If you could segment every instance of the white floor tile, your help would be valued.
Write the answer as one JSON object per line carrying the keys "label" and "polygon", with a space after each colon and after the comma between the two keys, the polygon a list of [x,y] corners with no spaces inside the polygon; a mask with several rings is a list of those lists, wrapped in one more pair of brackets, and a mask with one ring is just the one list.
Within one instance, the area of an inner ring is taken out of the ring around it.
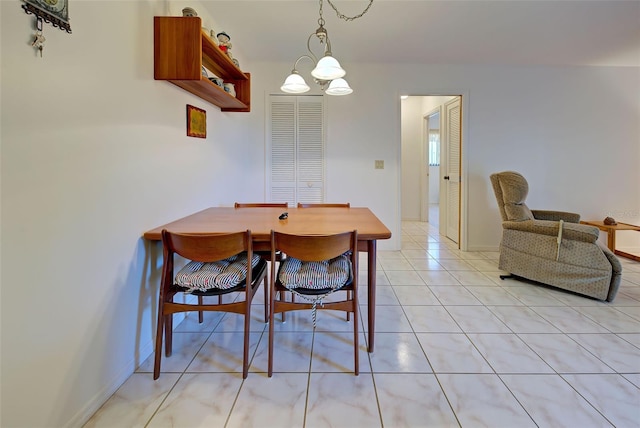
{"label": "white floor tile", "polygon": [[364,374],[357,376],[344,373],[311,373],[309,382],[308,401],[306,414],[305,427],[325,427],[329,426],[342,427],[382,427],[372,376]]}
{"label": "white floor tile", "polygon": [[459,425],[447,400],[435,377],[430,374],[383,374],[375,375],[376,387],[380,409],[384,426],[391,427],[426,427],[457,428]]}
{"label": "white floor tile", "polygon": [[517,427],[521,428],[537,426],[534,422],[503,383],[497,375],[487,374],[439,374],[437,377],[462,427]]}
{"label": "white floor tile", "polygon": [[640,389],[620,375],[615,374],[605,375],[565,375],[561,376],[584,398],[615,426],[619,428],[626,427],[630,428],[640,426]]}
{"label": "white floor tile", "polygon": [[204,373],[200,374],[186,374],[182,376],[147,426],[152,427],[165,427],[169,426],[203,428],[214,427],[224,427],[242,383],[242,378],[241,374],[216,373]]}
{"label": "white floor tile", "polygon": [[435,333],[418,333],[417,337],[435,373],[494,373],[494,371],[474,346],[472,342],[463,334]]}
{"label": "white floor tile", "polygon": [[609,422],[580,395],[560,377],[552,375],[501,375],[501,378],[539,427],[600,427],[611,426]]}

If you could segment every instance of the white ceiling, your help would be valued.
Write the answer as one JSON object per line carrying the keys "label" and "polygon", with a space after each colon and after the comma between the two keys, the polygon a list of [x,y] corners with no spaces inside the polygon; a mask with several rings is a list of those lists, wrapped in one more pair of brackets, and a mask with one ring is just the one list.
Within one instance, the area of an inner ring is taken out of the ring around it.
{"label": "white ceiling", "polygon": [[[507,0],[497,1],[475,0],[375,0],[368,13],[358,20],[347,22],[340,20],[326,0],[323,7],[326,28],[330,37],[334,57],[344,62],[430,64],[594,65],[640,66],[640,0],[617,1],[613,0]],[[292,61],[306,52],[307,38],[317,27],[319,0],[295,0],[281,1],[259,0],[236,0],[232,1],[200,0],[209,13],[222,27],[214,30],[229,32],[234,51],[255,61]],[[368,0],[331,0],[345,16],[357,15],[367,6]],[[320,53],[320,46],[315,43],[311,45],[316,54]]]}

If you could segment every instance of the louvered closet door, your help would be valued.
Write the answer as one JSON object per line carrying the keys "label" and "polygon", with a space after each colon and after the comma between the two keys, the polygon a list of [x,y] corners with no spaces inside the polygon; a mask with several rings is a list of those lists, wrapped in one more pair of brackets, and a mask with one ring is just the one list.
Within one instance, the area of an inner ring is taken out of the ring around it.
{"label": "louvered closet door", "polygon": [[324,202],[324,155],[323,100],[321,96],[283,96],[271,95],[270,100],[270,154],[270,164],[267,169],[270,173],[270,200],[276,202],[287,202],[293,207],[299,202]]}

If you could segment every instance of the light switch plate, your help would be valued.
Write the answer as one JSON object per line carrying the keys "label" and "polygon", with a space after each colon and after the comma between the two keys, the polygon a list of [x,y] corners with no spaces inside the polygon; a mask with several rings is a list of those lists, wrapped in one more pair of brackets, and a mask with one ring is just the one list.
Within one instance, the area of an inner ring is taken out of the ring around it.
{"label": "light switch plate", "polygon": [[375,169],[384,169],[384,160],[375,160]]}

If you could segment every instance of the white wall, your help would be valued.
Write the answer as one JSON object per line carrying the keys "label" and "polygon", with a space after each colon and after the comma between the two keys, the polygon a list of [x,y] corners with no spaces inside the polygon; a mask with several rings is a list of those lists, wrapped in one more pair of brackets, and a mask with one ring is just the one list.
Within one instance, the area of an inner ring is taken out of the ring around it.
{"label": "white wall", "polygon": [[421,171],[424,166],[423,129],[422,101],[421,97],[412,96],[401,101],[401,175],[402,179],[401,188],[402,203],[401,219],[406,220],[421,220],[421,202],[423,197],[427,197],[427,189],[423,189]]}
{"label": "white wall", "polygon": [[[160,261],[159,248],[140,239],[144,231],[209,206],[232,203],[236,198],[261,200],[264,194],[264,132],[265,94],[276,91],[292,64],[255,63],[241,58],[242,68],[252,73],[252,113],[224,113],[165,81],[153,81],[152,16],[167,11],[166,1],[72,1],[72,35],[45,26],[46,45],[42,59],[30,47],[32,18],[24,14],[18,1],[0,2],[2,63],[1,68],[2,298],[1,302],[2,376],[2,426],[78,426],[133,370],[136,364],[150,354]],[[327,198],[370,207],[395,235],[393,239],[380,242],[380,250],[400,247],[400,94],[465,93],[464,145],[467,197],[469,249],[496,249],[500,235],[499,217],[488,179],[490,172],[511,168],[524,172],[531,184],[530,207],[578,210],[586,218],[602,218],[608,214],[624,221],[640,223],[639,173],[640,143],[639,69],[581,68],[351,64],[343,60],[354,95],[328,99]],[[207,110],[208,139],[185,137],[185,105],[189,103]],[[385,170],[374,170],[375,159],[385,160]]]}

